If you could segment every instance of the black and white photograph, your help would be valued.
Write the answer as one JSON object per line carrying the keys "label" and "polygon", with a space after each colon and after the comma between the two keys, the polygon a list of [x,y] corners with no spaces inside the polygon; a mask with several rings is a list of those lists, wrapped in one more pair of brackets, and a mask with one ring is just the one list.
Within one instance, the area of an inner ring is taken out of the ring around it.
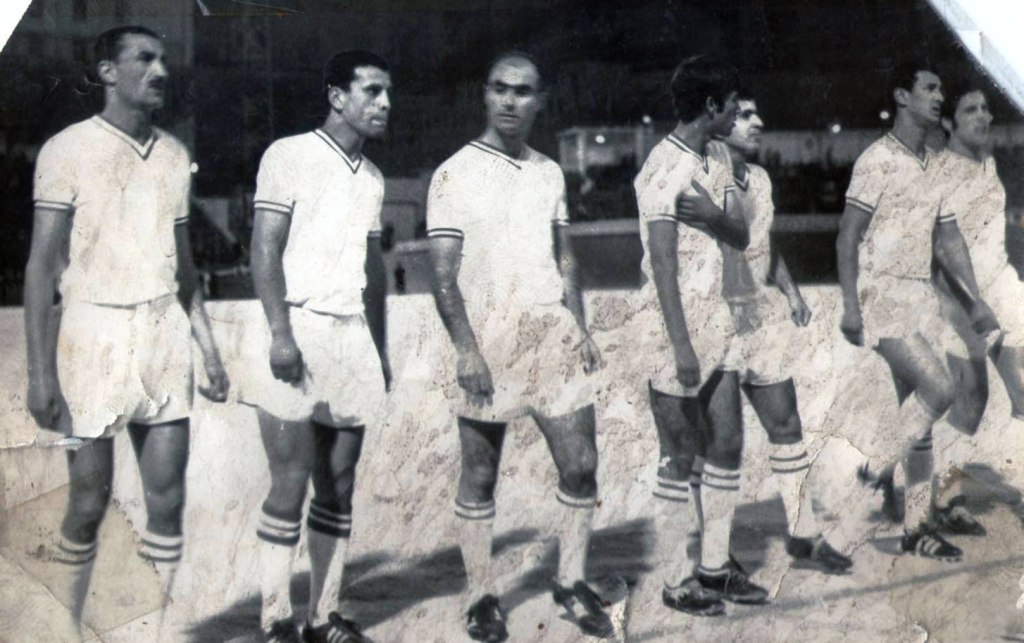
{"label": "black and white photograph", "polygon": [[0,16],[0,643],[45,641],[293,643],[571,641],[1024,641],[1024,40],[1024,5],[997,0],[380,0],[10,0]]}

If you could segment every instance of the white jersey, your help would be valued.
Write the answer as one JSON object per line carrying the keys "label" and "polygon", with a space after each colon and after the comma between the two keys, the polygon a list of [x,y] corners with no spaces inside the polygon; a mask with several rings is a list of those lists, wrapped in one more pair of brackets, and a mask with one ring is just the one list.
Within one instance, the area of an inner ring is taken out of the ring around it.
{"label": "white jersey", "polygon": [[943,210],[941,189],[934,154],[926,149],[924,159],[920,158],[890,132],[869,146],[856,161],[845,202],[872,215],[860,247],[859,260],[860,270],[865,273],[877,273],[904,279],[930,279],[933,253],[932,236],[936,221],[956,220],[956,213]]}
{"label": "white jersey", "polygon": [[33,198],[36,206],[62,211],[72,217],[68,250],[68,265],[61,278],[60,291],[65,301],[121,306],[130,306],[178,292],[175,225],[188,220],[191,172],[188,152],[176,138],[156,127],[147,142],[141,144],[97,115],[68,127],[47,141],[39,153],[36,167]]}
{"label": "white jersey", "polygon": [[1006,193],[997,173],[995,160],[989,157],[979,162],[947,149],[936,156],[936,167],[941,179],[940,185],[946,188],[943,208],[956,215],[959,228],[969,248],[978,284],[983,291],[995,282],[1000,273],[1009,263],[1005,242],[1006,227]]}
{"label": "white jersey", "polygon": [[[778,288],[769,284],[772,261],[770,235],[775,213],[772,195],[772,184],[768,173],[759,165],[747,164],[748,172],[743,180],[735,179],[736,189],[730,193],[730,198],[735,198],[747,223],[749,232],[749,244],[743,252],[723,247],[727,262],[722,292],[730,302],[738,300],[756,305],[757,325],[789,320],[789,307],[784,296]],[[740,265],[728,266],[729,260],[736,260]]]}
{"label": "white jersey", "polygon": [[459,150],[435,171],[430,185],[427,209],[428,237],[452,237],[463,239],[462,259],[458,280],[471,324],[479,333],[485,319],[495,313],[562,303],[564,286],[554,252],[554,227],[568,225],[564,177],[558,164],[534,150],[525,147],[522,159],[515,159],[485,143],[474,141]]}
{"label": "white jersey", "polygon": [[[676,213],[676,199],[680,193],[694,194],[691,182],[695,181],[710,194],[718,206],[724,209],[726,192],[734,189],[731,166],[726,151],[716,155],[700,155],[672,133],[654,147],[634,181],[639,213],[641,242],[644,250],[641,266],[646,281],[642,288],[646,301],[658,301],[650,255],[648,224],[653,221],[662,220],[679,223]],[[678,284],[685,301],[694,296],[700,299],[721,298],[723,263],[717,240],[708,232],[680,223],[677,227],[678,235]]]}
{"label": "white jersey", "polygon": [[380,218],[384,192],[384,180],[379,170],[366,157],[350,158],[325,131],[318,129],[312,132],[284,138],[274,142],[263,155],[258,172],[254,208],[278,212],[291,218],[288,239],[283,258],[287,303],[317,312],[339,316],[364,313],[362,293],[366,285],[365,266],[368,233],[380,230]]}

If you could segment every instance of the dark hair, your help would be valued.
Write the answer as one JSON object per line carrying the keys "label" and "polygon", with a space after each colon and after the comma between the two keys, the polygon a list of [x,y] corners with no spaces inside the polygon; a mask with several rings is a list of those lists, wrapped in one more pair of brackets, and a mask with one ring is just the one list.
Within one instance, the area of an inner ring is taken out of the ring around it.
{"label": "dark hair", "polygon": [[532,65],[535,69],[537,73],[540,86],[538,89],[543,89],[547,86],[548,72],[546,66],[537,55],[521,49],[509,49],[498,53],[497,55],[493,57],[487,69],[487,78],[498,64],[508,60],[515,59],[524,60]]}
{"label": "dark hair", "polygon": [[955,114],[960,100],[969,94],[976,92],[980,92],[984,94],[987,101],[988,93],[988,89],[985,83],[975,77],[966,77],[962,78],[957,78],[945,93],[945,99],[942,105],[942,117],[950,119],[953,129],[956,129]]}
{"label": "dark hair", "polygon": [[736,92],[736,100],[752,101],[756,101],[756,97],[755,95],[748,86],[740,86]]}
{"label": "dark hair", "polygon": [[161,41],[160,36],[153,31],[145,27],[137,25],[124,25],[103,32],[97,39],[93,51],[93,71],[102,61],[116,61],[123,48],[124,35],[144,35]]}
{"label": "dark hair", "polygon": [[889,71],[889,77],[888,88],[894,109],[899,107],[895,100],[894,93],[896,89],[903,89],[912,93],[920,72],[931,72],[939,75],[936,67],[926,58],[922,56],[915,56],[905,60],[894,68]]}
{"label": "dark hair", "polygon": [[347,91],[355,77],[355,70],[360,67],[374,67],[386,72],[390,69],[388,63],[381,57],[371,52],[363,50],[346,50],[334,54],[326,64],[323,74],[324,90],[327,91],[329,87],[335,86]]}
{"label": "dark hair", "polygon": [[681,62],[674,72],[670,84],[673,104],[677,118],[684,122],[696,119],[703,112],[706,101],[710,96],[719,106],[723,106],[729,93],[737,89],[740,85],[738,70],[730,63],[711,55],[695,55]]}

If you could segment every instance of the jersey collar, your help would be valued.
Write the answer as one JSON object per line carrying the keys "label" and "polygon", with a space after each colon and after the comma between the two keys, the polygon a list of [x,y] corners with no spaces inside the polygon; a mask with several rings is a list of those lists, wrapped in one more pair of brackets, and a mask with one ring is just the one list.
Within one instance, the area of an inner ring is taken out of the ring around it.
{"label": "jersey collar", "polygon": [[919,157],[915,151],[910,148],[890,131],[886,135],[892,142],[905,152],[917,162],[923,170],[927,168],[932,155],[931,150],[925,145],[925,151],[924,158]]}
{"label": "jersey collar", "polygon": [[156,128],[152,128],[149,138],[144,143],[140,143],[124,131],[107,121],[98,114],[91,119],[97,126],[120,139],[131,147],[143,160],[147,160],[158,138],[158,134]]}
{"label": "jersey collar", "polygon": [[342,158],[353,174],[357,173],[362,164],[362,157],[361,155],[354,159],[349,156],[326,131],[321,128],[317,128],[314,133]]}
{"label": "jersey collar", "polygon": [[[502,159],[509,163],[518,169],[522,169],[522,159],[517,159],[513,157],[493,146],[478,140],[474,140],[469,143],[469,145],[479,150]],[[529,153],[524,145],[524,157]]]}
{"label": "jersey collar", "polygon": [[667,139],[681,150],[694,156],[701,161],[702,167],[705,173],[709,173],[709,168],[707,156],[697,152],[690,147],[680,138],[675,134],[673,133],[668,135]]}

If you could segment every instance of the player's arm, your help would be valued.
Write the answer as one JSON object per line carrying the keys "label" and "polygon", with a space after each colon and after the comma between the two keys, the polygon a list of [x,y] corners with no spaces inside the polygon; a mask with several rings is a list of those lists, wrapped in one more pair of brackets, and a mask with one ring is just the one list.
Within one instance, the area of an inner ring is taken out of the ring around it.
{"label": "player's arm", "polygon": [[461,264],[463,241],[461,233],[442,234],[435,229],[429,239],[429,250],[432,267],[432,290],[438,312],[457,352],[457,372],[459,385],[470,394],[490,397],[494,391],[490,371],[480,351],[475,334],[469,322],[464,299],[458,284],[458,277]]}
{"label": "player's arm", "polygon": [[772,281],[786,297],[790,306],[792,320],[799,326],[807,326],[811,319],[812,313],[804,300],[796,283],[792,278],[787,265],[782,255],[773,246],[772,271]]}
{"label": "player's arm", "polygon": [[859,271],[859,245],[863,239],[871,219],[872,213],[848,202],[841,219],[839,232],[836,243],[838,273],[844,311],[840,327],[847,340],[856,345],[863,345],[863,328],[857,286]]}
{"label": "player's arm", "polygon": [[581,276],[568,225],[556,223],[554,230],[556,255],[564,285],[564,304],[571,312],[582,335],[576,345],[583,358],[585,372],[593,372],[602,366],[601,356],[596,344],[590,336],[586,323]]}
{"label": "player's arm", "polygon": [[366,287],[363,293],[364,308],[369,329],[380,358],[386,388],[390,389],[392,375],[388,358],[386,342],[387,332],[386,307],[387,288],[386,267],[384,260],[384,244],[381,232],[373,231],[367,236],[367,252],[364,266],[366,279]]}
{"label": "player's arm", "polygon": [[63,265],[63,248],[70,229],[70,215],[68,211],[35,206],[30,255],[26,266],[24,289],[24,310],[28,364],[28,409],[39,426],[48,429],[58,428],[63,406],[56,368],[56,345],[53,338],[59,312],[53,304],[58,281]]}
{"label": "player's arm", "polygon": [[289,234],[291,218],[290,214],[273,209],[256,207],[251,249],[251,269],[255,291],[260,300],[271,331],[270,366],[275,378],[290,383],[298,383],[303,377],[303,361],[290,324],[289,308],[286,302],[286,285],[283,264],[283,257]]}
{"label": "player's arm", "polygon": [[709,193],[695,181],[690,183],[696,194],[692,195],[680,194],[677,198],[676,207],[678,220],[687,225],[704,228],[721,241],[741,251],[746,249],[749,244],[749,228],[742,212],[742,207],[738,199],[731,197],[732,189],[726,190],[724,210],[716,204]]}
{"label": "player's arm", "polygon": [[943,217],[938,220],[935,226],[933,237],[933,252],[936,262],[946,277],[948,282],[961,302],[970,313],[975,330],[982,335],[999,330],[999,325],[988,305],[982,300],[975,276],[968,247],[961,233],[954,217]]}
{"label": "player's arm", "polygon": [[678,377],[683,386],[692,387],[700,384],[700,366],[691,342],[679,289],[678,276],[679,272],[678,257],[678,233],[675,222],[665,217],[648,222],[648,244],[654,281],[662,314],[674,352]]}
{"label": "player's arm", "polygon": [[191,247],[188,220],[184,218],[177,222],[174,229],[177,252],[177,278],[179,287],[178,296],[189,318],[192,334],[199,346],[204,359],[204,368],[210,383],[210,388],[198,386],[199,393],[216,402],[226,401],[229,385],[229,381],[213,336],[212,327],[205,309],[205,304]]}

